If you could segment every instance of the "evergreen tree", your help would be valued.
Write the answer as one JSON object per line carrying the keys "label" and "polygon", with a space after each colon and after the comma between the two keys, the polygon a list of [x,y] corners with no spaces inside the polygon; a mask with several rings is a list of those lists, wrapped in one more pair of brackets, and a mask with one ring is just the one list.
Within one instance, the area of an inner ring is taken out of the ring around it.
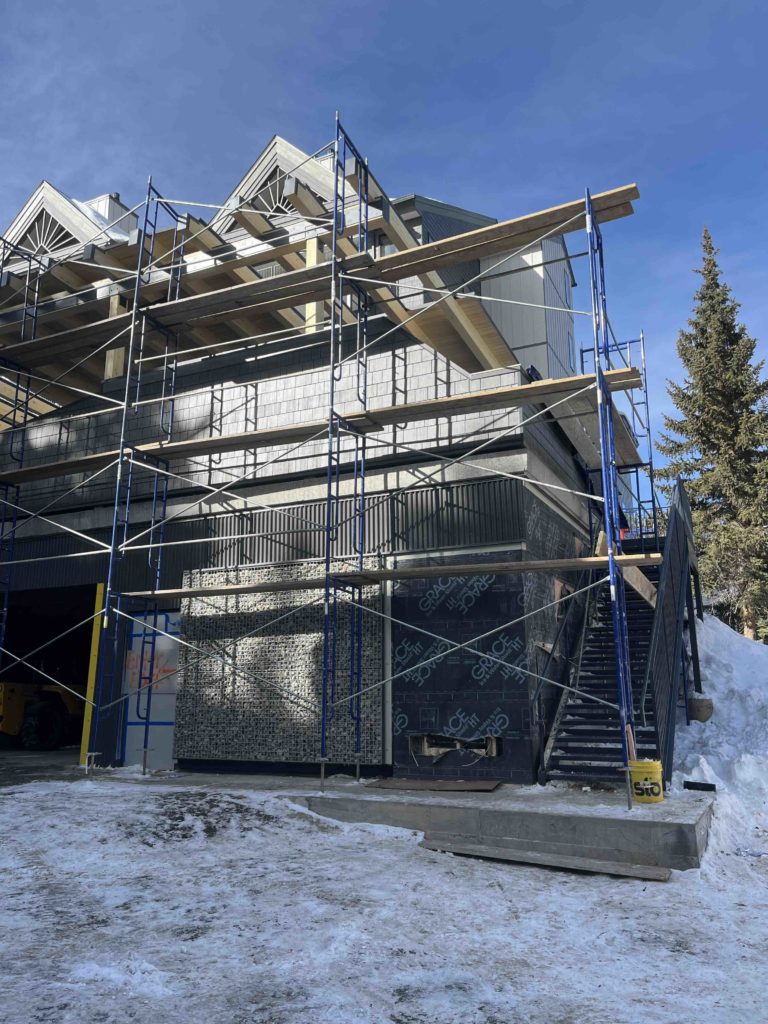
{"label": "evergreen tree", "polygon": [[668,380],[668,392],[680,416],[665,416],[666,431],[657,446],[668,462],[659,475],[669,481],[682,476],[691,502],[702,583],[709,595],[741,623],[745,633],[755,636],[759,623],[768,617],[768,381],[761,380],[762,362],[754,362],[755,342],[738,319],[739,304],[734,300],[729,287],[721,281],[716,252],[709,230],[703,229],[703,265],[698,271],[702,279],[687,330],[680,330],[676,348],[686,374],[681,385]]}

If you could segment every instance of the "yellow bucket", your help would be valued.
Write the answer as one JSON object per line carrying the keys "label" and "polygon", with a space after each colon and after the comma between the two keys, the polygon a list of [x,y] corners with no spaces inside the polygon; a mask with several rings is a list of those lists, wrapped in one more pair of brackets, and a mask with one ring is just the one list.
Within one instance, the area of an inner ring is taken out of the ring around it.
{"label": "yellow bucket", "polygon": [[663,790],[662,765],[660,761],[649,759],[629,760],[630,775],[632,794],[637,803],[654,803],[663,801]]}

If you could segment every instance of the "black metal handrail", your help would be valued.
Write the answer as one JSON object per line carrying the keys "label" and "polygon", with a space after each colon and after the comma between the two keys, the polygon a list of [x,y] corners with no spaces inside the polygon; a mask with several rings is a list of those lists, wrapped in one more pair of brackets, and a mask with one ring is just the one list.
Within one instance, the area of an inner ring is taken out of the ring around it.
{"label": "black metal handrail", "polygon": [[[543,706],[542,693],[545,683],[557,683],[548,678],[548,673],[555,659],[562,640],[566,633],[566,627],[569,622],[573,609],[582,603],[571,600],[565,614],[561,620],[545,664],[540,674],[536,688],[530,700],[530,708],[536,708],[538,721],[539,737],[539,771],[540,781],[543,782],[542,773],[544,768],[545,732],[545,723],[543,717]],[[579,663],[583,646],[584,630],[592,596],[592,590],[588,589],[586,593],[583,613],[584,617],[580,631],[579,652]],[[574,590],[579,591],[585,587],[588,579],[592,583],[593,573],[582,572],[579,577]],[[568,698],[569,688],[563,688],[561,695],[561,701]],[[566,652],[564,659],[570,663],[573,656],[572,652]]]}
{"label": "black metal handrail", "polygon": [[682,679],[683,663],[682,653],[686,604],[691,570],[696,568],[696,556],[694,548],[690,505],[682,483],[679,478],[675,485],[669,510],[666,536],[645,674],[638,711],[642,716],[645,725],[645,706],[649,687],[652,694],[657,745],[666,781],[671,779],[674,745],[677,699]]}

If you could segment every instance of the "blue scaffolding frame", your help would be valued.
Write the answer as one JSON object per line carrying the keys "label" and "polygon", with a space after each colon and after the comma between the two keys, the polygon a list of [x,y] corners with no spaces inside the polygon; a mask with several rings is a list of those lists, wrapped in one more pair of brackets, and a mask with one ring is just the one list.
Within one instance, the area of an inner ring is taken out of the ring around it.
{"label": "blue scaffolding frame", "polygon": [[[329,757],[328,733],[336,712],[338,685],[338,651],[340,630],[339,595],[342,591],[347,594],[349,648],[347,709],[354,727],[354,755],[358,774],[362,755],[362,715],[363,627],[362,586],[340,581],[333,568],[344,556],[341,552],[349,531],[340,529],[339,513],[342,490],[342,467],[352,478],[352,510],[351,525],[353,564],[362,572],[365,552],[365,487],[366,441],[336,409],[337,386],[342,380],[346,367],[351,365],[356,401],[360,411],[367,412],[368,332],[369,298],[363,289],[344,276],[344,256],[340,243],[342,237],[356,254],[368,250],[368,218],[369,176],[368,165],[345,131],[337,114],[335,139],[332,147],[334,188],[331,250],[331,308],[329,353],[327,466],[324,562],[323,642],[320,727],[320,761],[322,782]],[[358,228],[351,235],[347,230],[347,182],[352,176],[359,183],[354,192]],[[349,350],[345,350],[345,315],[354,314]],[[344,440],[351,442],[351,460],[344,460]]]}
{"label": "blue scaffolding frame", "polygon": [[[17,290],[23,304],[20,323],[19,341],[31,341],[36,338],[40,287],[40,272],[45,269],[45,259],[0,236],[0,285],[11,285]],[[20,490],[18,486],[4,482],[0,486],[0,585],[2,592],[0,599],[0,647],[4,647],[8,616],[13,569],[13,557],[17,525]],[[4,417],[11,432],[9,455],[19,468],[23,467],[26,443],[26,428],[30,415],[31,377],[27,371],[6,359],[0,359],[0,369],[13,380],[10,419]]]}
{"label": "blue scaffolding frame", "polygon": [[[359,574],[366,568],[366,438],[338,409],[340,394],[353,395],[359,411],[368,412],[368,321],[371,308],[369,293],[344,273],[346,258],[369,251],[369,199],[373,185],[367,164],[337,117],[331,155],[334,181],[330,263],[330,310],[326,489],[324,525],[323,638],[319,749],[322,779],[333,748],[329,734],[338,709],[345,705],[354,730],[354,753],[358,774],[363,753],[363,584],[345,581],[338,564],[351,562]],[[166,299],[180,297],[187,218],[159,193],[150,177],[143,206],[126,360],[108,559],[100,635],[95,703],[90,745],[93,752],[101,745],[102,707],[123,718],[125,705],[114,700],[122,688],[121,594],[118,579],[128,535],[136,472],[143,466],[154,472],[148,533],[147,568],[153,590],[160,590],[170,475],[168,461],[142,452],[128,442],[129,419],[139,405],[147,330],[166,339],[160,379],[160,437],[172,439],[178,339],[175,333],[152,319],[142,307],[142,288],[152,280],[155,240],[160,216],[170,217],[173,233]],[[602,524],[606,537],[622,744],[626,765],[634,752],[634,715],[623,573],[615,561],[622,552],[622,510],[614,428],[614,402],[605,377],[618,353],[629,366],[635,349],[640,353],[643,399],[632,405],[631,416],[634,435],[646,438],[649,459],[632,468],[636,482],[639,537],[643,545],[651,534],[659,550],[658,508],[655,497],[644,335],[621,346],[613,336],[607,314],[602,236],[587,189],[585,207],[594,343],[581,353],[582,373],[589,355],[594,361],[601,466],[593,487],[602,500]],[[156,599],[144,598],[145,622],[141,637],[136,715],[144,724],[144,764],[146,770],[150,739],[152,694],[160,606]],[[10,567],[16,515],[7,493],[0,515],[0,579],[5,601],[0,613],[0,647],[4,640],[10,584]],[[46,260],[21,251],[26,261],[21,339],[35,338],[40,275],[46,268]],[[18,366],[13,426],[25,426],[29,417],[30,378]],[[20,257],[18,250],[2,239],[0,267]],[[11,446],[11,455],[20,466],[24,459],[24,429]],[[350,652],[345,666],[339,666],[340,638],[347,632]],[[650,480],[650,498],[641,498],[640,470],[645,468]],[[340,506],[349,494],[352,499],[352,517],[341,521]],[[349,231],[348,209],[356,207],[356,229]],[[389,202],[374,181],[375,199]],[[645,529],[648,511],[653,531]]]}
{"label": "blue scaffolding frame", "polygon": [[[591,351],[596,379],[601,464],[599,472],[603,511],[602,523],[605,535],[609,568],[609,580],[620,726],[625,769],[629,769],[629,761],[636,757],[634,736],[635,714],[628,634],[624,576],[614,560],[622,552],[623,542],[622,509],[619,496],[619,471],[617,467],[614,426],[614,401],[605,379],[605,371],[612,368],[612,353],[622,350],[613,336],[607,312],[602,233],[594,216],[590,192],[586,189],[585,207],[593,325],[593,343]],[[625,365],[630,366],[632,346],[638,344],[641,355],[642,400],[632,404],[632,425],[637,441],[637,433],[642,432],[648,448],[648,460],[633,468],[637,480],[638,528],[642,546],[646,535],[639,471],[645,469],[649,478],[653,544],[659,551],[658,513],[654,486],[652,448],[644,337],[643,333],[636,342],[625,343],[626,354]],[[582,349],[582,371],[585,355],[590,349]]]}
{"label": "blue scaffolding frame", "polygon": [[[127,443],[128,417],[136,413],[142,385],[143,363],[148,325],[165,340],[160,379],[160,434],[167,441],[172,437],[178,335],[151,318],[141,307],[142,287],[151,280],[151,269],[155,262],[154,245],[161,213],[170,218],[173,228],[170,252],[173,256],[166,294],[167,300],[179,298],[186,226],[186,218],[164,199],[149,177],[139,238],[132,308],[133,313],[125,356],[125,379],[119,438],[111,532],[101,625],[90,747],[94,754],[101,743],[100,733],[103,728],[102,709],[106,703],[116,719],[115,733],[118,750],[123,748],[126,716],[124,703],[113,703],[123,685],[124,630],[120,622],[123,600],[118,584],[117,574],[128,538],[135,468],[145,466],[153,473],[148,534],[147,565],[153,590],[159,589],[162,576],[163,541],[169,488],[168,460],[148,455]],[[147,769],[150,739],[152,696],[158,636],[159,602],[155,599],[142,600],[145,622],[141,638],[135,714],[144,723],[143,770]]]}

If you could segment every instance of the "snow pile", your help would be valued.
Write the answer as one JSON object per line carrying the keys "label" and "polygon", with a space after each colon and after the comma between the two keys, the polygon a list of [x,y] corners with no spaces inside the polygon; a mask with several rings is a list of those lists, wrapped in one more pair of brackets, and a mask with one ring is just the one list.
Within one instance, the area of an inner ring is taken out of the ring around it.
{"label": "snow pile", "polygon": [[675,759],[678,770],[675,775],[675,789],[681,788],[683,778],[716,783],[718,794],[710,841],[710,855],[738,853],[743,856],[768,857],[768,646],[745,639],[714,617],[707,615],[703,623],[697,623],[704,694],[714,701],[713,717],[706,723],[692,722],[690,727],[678,726]]}

